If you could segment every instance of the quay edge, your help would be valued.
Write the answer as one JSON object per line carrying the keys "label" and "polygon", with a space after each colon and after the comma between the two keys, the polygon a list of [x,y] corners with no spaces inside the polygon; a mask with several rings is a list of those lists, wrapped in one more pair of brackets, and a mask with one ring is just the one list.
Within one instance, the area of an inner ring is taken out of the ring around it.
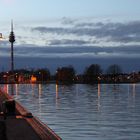
{"label": "quay edge", "polygon": [[[21,116],[25,121],[26,122],[30,125],[34,132],[39,136],[40,140],[62,140],[54,131],[45,124],[38,119],[37,117],[33,116],[31,112],[30,112],[26,109],[19,103],[16,100],[15,103],[16,112],[20,113],[19,114],[18,116]],[[3,94],[1,95],[6,97],[4,98],[7,100],[13,100],[13,98],[9,95],[0,89],[0,94]]]}

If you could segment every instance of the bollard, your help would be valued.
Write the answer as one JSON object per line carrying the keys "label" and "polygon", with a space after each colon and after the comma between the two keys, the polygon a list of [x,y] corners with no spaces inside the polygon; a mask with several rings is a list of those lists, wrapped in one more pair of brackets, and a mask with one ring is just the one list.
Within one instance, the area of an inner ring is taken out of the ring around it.
{"label": "bollard", "polygon": [[4,115],[4,119],[6,119],[6,116],[9,115],[15,115],[15,109],[16,111],[15,105],[15,101],[13,100],[7,100],[3,102],[2,106]]}

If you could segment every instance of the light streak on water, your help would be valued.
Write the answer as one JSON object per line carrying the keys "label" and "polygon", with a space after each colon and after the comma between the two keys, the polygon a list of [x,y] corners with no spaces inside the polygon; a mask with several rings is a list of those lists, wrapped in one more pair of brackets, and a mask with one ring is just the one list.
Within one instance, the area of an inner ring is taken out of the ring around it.
{"label": "light streak on water", "polygon": [[[85,85],[79,84],[67,86],[66,85],[44,84],[28,84],[26,85],[22,84],[20,85],[13,85],[14,93],[13,97],[50,127],[64,140],[139,140],[140,136],[140,84],[117,84],[115,85],[111,84]],[[11,85],[0,85],[4,90],[10,94]]]}

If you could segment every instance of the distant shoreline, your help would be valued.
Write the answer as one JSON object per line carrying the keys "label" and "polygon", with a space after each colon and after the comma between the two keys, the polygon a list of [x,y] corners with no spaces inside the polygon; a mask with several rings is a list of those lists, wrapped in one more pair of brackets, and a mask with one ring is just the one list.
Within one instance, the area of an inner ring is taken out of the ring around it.
{"label": "distant shoreline", "polygon": [[51,84],[66,85],[81,84],[89,85],[96,84],[139,84],[140,82],[140,81],[138,82],[130,82],[132,81],[128,82],[94,82],[90,83],[80,82],[75,82],[71,83],[67,82],[63,82],[49,81],[50,82],[46,81],[48,82],[33,82],[35,83],[29,82],[24,82],[18,83],[20,82],[12,82],[14,83],[10,82],[6,83],[8,82],[0,82],[0,84]]}

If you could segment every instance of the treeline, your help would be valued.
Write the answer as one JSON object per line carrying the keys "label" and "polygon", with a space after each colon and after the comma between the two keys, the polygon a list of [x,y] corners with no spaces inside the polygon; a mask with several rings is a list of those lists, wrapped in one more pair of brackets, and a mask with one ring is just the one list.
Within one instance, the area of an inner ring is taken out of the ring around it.
{"label": "treeline", "polygon": [[135,72],[129,73],[131,74],[123,73],[122,68],[118,65],[114,64],[109,66],[106,71],[103,71],[100,65],[98,64],[92,64],[84,70],[83,74],[81,74],[77,75],[75,70],[73,66],[60,67],[57,69],[55,74],[51,75],[50,71],[46,68],[40,69],[36,69],[28,70],[24,69],[14,70],[14,72],[8,71],[10,72],[1,72],[0,75],[0,82],[9,83],[11,82],[22,83],[37,82],[35,83],[44,82],[52,82],[68,84],[75,83],[114,83],[135,82],[139,82],[140,80],[140,72],[135,73]]}

